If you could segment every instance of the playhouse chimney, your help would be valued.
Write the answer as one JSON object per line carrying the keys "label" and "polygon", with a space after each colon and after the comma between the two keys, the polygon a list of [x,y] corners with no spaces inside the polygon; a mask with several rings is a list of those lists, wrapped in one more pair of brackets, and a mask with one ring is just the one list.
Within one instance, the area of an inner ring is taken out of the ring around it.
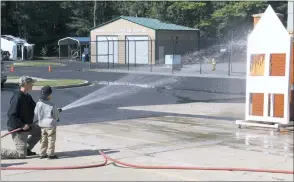
{"label": "playhouse chimney", "polygon": [[[254,19],[254,28],[256,26],[263,14],[264,13],[259,13],[261,14],[256,14],[252,15]],[[282,22],[283,19],[283,14],[277,13],[276,13],[278,17],[279,17]],[[293,16],[293,13],[292,14]]]}

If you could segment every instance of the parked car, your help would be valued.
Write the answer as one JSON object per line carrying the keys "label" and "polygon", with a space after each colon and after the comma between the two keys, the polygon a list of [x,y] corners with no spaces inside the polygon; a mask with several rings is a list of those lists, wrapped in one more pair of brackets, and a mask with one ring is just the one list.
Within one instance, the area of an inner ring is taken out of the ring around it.
{"label": "parked car", "polygon": [[1,60],[9,60],[10,59],[10,55],[9,51],[2,51],[1,49]]}
{"label": "parked car", "polygon": [[1,61],[1,90],[4,86],[4,84],[7,80],[7,75],[5,73],[6,70],[5,69],[4,63]]}

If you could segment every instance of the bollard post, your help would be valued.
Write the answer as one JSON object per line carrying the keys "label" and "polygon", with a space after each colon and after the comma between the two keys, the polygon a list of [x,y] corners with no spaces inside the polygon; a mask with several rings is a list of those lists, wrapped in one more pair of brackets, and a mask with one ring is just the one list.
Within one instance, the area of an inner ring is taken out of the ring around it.
{"label": "bollard post", "polygon": [[110,68],[109,61],[109,40],[106,36],[107,42],[107,54],[108,66],[108,70]]}
{"label": "bollard post", "polygon": [[200,74],[202,74],[202,61],[200,59]]}
{"label": "bollard post", "polygon": [[114,68],[114,39],[112,43],[113,45],[113,70]]}
{"label": "bollard post", "polygon": [[[152,58],[153,54],[152,54],[152,39],[150,39],[150,42],[151,42],[151,62],[150,62],[150,72],[152,72],[152,60],[154,59]],[[149,44],[148,44],[148,53],[149,53]],[[149,40],[149,39],[148,39]],[[155,58],[156,59],[156,58]],[[156,60],[155,60],[156,61]]]}
{"label": "bollard post", "polygon": [[228,61],[229,59],[228,64],[228,76],[232,75],[231,74],[231,62],[230,49],[229,51],[229,55],[228,53],[229,56]]}
{"label": "bollard post", "polygon": [[129,40],[127,40],[128,42],[128,72],[129,70],[129,52],[130,54],[129,47]]}
{"label": "bollard post", "polygon": [[136,40],[134,40],[134,57],[135,61],[134,59],[135,65],[135,69],[136,67]]}
{"label": "bollard post", "polygon": [[172,75],[174,71],[173,69],[174,65],[173,66],[174,62],[175,50],[175,42],[173,37],[172,36],[173,46],[173,52],[172,65]]}

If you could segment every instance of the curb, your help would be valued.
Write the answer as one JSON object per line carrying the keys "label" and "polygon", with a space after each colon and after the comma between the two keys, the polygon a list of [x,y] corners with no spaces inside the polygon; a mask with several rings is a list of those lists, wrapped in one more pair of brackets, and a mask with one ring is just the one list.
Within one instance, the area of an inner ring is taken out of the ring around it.
{"label": "curb", "polygon": [[17,64],[13,63],[14,66],[17,67],[22,67],[26,68],[35,67],[49,67],[47,66],[56,67],[62,67],[67,65],[65,64],[60,63],[51,65],[52,64],[44,65],[33,65],[29,66],[24,64],[19,63],[21,64]]}
{"label": "curb", "polygon": [[[52,88],[57,89],[61,89],[72,88],[79,87],[88,86],[92,84],[90,81],[85,81],[84,83],[80,84],[73,85],[61,86],[52,86]],[[19,87],[17,83],[6,83],[3,89],[4,90],[8,90],[17,89]],[[41,86],[35,86],[32,88],[36,87],[34,88],[38,87],[36,88],[40,87],[41,89]],[[37,90],[41,90],[39,89],[34,89]]]}
{"label": "curb", "polygon": [[116,69],[117,70],[99,69],[83,69],[83,71],[97,72],[102,73],[117,73],[134,74],[152,75],[167,76],[182,77],[186,77],[203,78],[209,78],[226,79],[233,79],[246,80],[246,77],[240,76],[227,76],[217,75],[201,74],[195,75],[197,74],[176,74],[168,73],[150,72],[140,72],[124,70],[120,70]]}
{"label": "curb", "polygon": [[20,67],[25,68],[38,67],[46,67],[50,66],[53,67],[62,67],[66,65],[44,65],[32,66],[28,66],[18,65],[14,65],[14,67]]}
{"label": "curb", "polygon": [[85,81],[84,83],[80,84],[73,85],[61,86],[57,86],[51,88],[59,89],[72,88],[79,87],[88,86],[92,84],[90,81]]}

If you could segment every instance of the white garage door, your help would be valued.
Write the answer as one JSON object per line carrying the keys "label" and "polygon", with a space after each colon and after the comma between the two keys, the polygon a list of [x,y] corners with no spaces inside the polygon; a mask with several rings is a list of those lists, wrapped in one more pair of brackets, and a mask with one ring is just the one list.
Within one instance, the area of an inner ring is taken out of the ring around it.
{"label": "white garage door", "polygon": [[148,48],[149,42],[149,37],[147,36],[127,36],[126,39],[126,62],[127,64],[129,60],[129,63],[134,64],[148,64],[149,60]]}
{"label": "white garage door", "polygon": [[97,54],[97,58],[96,62],[107,62],[109,61],[111,63],[118,63],[118,37],[116,36],[98,36],[97,39],[97,48],[96,52]]}

